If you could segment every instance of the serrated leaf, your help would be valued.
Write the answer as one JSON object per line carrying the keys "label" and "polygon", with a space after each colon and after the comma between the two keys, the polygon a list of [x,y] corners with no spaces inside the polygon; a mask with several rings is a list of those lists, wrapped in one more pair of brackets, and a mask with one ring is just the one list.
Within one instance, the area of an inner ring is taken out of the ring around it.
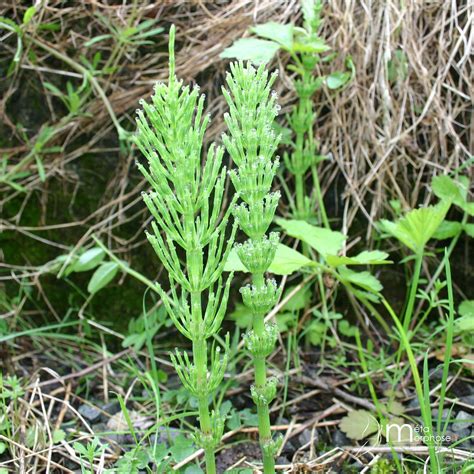
{"label": "serrated leaf", "polygon": [[294,42],[293,47],[293,51],[299,53],[308,53],[319,54],[330,50],[330,47],[325,43],[323,39],[319,38],[314,38],[309,41],[302,42],[298,41],[299,42]]}
{"label": "serrated leaf", "polygon": [[416,209],[408,212],[405,216],[394,222],[386,220],[380,221],[380,226],[382,230],[395,237],[401,242],[417,254],[422,252],[427,242],[432,238],[444,219],[451,204],[451,201],[442,201],[434,206],[429,206]]}
{"label": "serrated leaf", "polygon": [[92,276],[89,282],[87,289],[89,293],[93,294],[97,293],[100,289],[104,288],[116,275],[119,269],[119,265],[114,262],[107,262],[98,267]]}
{"label": "serrated leaf", "polygon": [[457,235],[462,232],[463,228],[462,224],[460,222],[444,220],[433,235],[433,238],[440,240],[451,238]]}
{"label": "serrated leaf", "polygon": [[238,40],[231,46],[225,49],[220,55],[221,58],[233,58],[244,61],[250,61],[256,64],[269,63],[280,48],[279,44],[273,41],[264,40],[255,38],[243,38]]}
{"label": "serrated leaf", "polygon": [[369,412],[365,410],[353,410],[341,420],[340,429],[350,438],[354,440],[361,440],[379,431],[380,426],[376,418]]}
{"label": "serrated leaf", "polygon": [[[274,259],[268,270],[271,273],[278,275],[288,275],[302,268],[302,267],[312,265],[312,261],[297,251],[285,245],[280,243],[277,247]],[[249,272],[243,264],[242,264],[235,248],[231,250],[223,271],[236,271]]]}
{"label": "serrated leaf", "polygon": [[281,226],[289,236],[296,238],[306,243],[324,256],[329,255],[336,255],[341,249],[346,238],[342,233],[309,224],[305,221],[299,220],[287,220],[280,218],[276,219],[277,224]]}
{"label": "serrated leaf", "polygon": [[334,72],[326,77],[326,84],[328,88],[332,90],[337,89],[343,86],[349,81],[351,77],[351,73],[350,72],[346,72],[336,71],[338,72]]}
{"label": "serrated leaf", "polygon": [[389,255],[385,252],[375,250],[373,251],[364,251],[353,257],[330,255],[329,254],[326,258],[327,263],[331,266],[336,267],[342,265],[376,265],[393,263],[387,259]]}
{"label": "serrated leaf", "polygon": [[374,293],[379,293],[383,288],[383,287],[379,280],[373,275],[367,271],[360,272],[356,272],[345,267],[339,267],[339,273],[343,280],[344,280],[360,287],[367,291]]}
{"label": "serrated leaf", "polygon": [[459,176],[456,180],[445,175],[435,177],[432,181],[432,188],[435,195],[441,199],[450,200],[456,205],[466,211],[467,198],[469,183],[469,179],[464,176]]}
{"label": "serrated leaf", "polygon": [[101,263],[104,258],[105,254],[104,250],[99,247],[95,247],[88,250],[81,255],[78,259],[74,265],[73,270],[75,272],[82,272],[90,270],[94,268]]}
{"label": "serrated leaf", "polygon": [[274,22],[268,22],[268,23],[257,25],[250,30],[259,37],[274,41],[282,46],[287,50],[291,50],[293,42],[293,26],[291,23],[287,24],[281,24]]}
{"label": "serrated leaf", "polygon": [[387,404],[387,410],[390,414],[397,415],[402,415],[405,411],[405,407],[399,402],[395,400],[393,400]]}

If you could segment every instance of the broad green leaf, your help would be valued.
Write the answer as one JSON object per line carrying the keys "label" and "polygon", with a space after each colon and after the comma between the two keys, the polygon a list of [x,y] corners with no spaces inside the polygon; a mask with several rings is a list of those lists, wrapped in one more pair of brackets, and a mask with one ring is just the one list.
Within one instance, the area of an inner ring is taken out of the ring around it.
{"label": "broad green leaf", "polygon": [[30,6],[25,12],[23,18],[23,24],[25,25],[29,23],[35,14],[36,12],[36,7],[34,6]]}
{"label": "broad green leaf", "polygon": [[[274,260],[270,266],[268,271],[277,275],[288,275],[296,271],[305,266],[312,265],[312,261],[297,251],[283,244],[278,244]],[[229,254],[229,256],[224,268],[224,271],[236,271],[249,272],[241,262],[234,247]]]}
{"label": "broad green leaf", "polygon": [[415,253],[422,253],[426,244],[433,236],[443,221],[451,204],[451,201],[442,201],[434,206],[429,206],[420,208],[410,211],[403,217],[394,222],[386,220],[380,220],[380,226],[382,230],[395,237]]}
{"label": "broad green leaf", "polygon": [[444,220],[433,235],[433,238],[440,240],[451,238],[457,235],[462,232],[463,228],[462,224],[460,222]]}
{"label": "broad green leaf", "polygon": [[224,267],[224,271],[231,272],[248,272],[247,268],[242,264],[235,248],[233,248],[230,252]]}
{"label": "broad green leaf", "polygon": [[346,238],[342,233],[324,228],[311,225],[305,221],[299,220],[287,220],[279,218],[275,220],[285,231],[288,235],[298,239],[312,247],[325,257],[327,255],[336,255],[341,249]]}
{"label": "broad green leaf", "polygon": [[255,38],[243,38],[238,40],[231,46],[225,49],[220,55],[221,58],[233,58],[245,61],[250,61],[256,64],[269,63],[280,48],[279,44],[273,41],[264,40]]}
{"label": "broad green leaf", "polygon": [[313,265],[312,261],[299,252],[283,244],[279,244],[276,251],[275,257],[269,269],[269,272],[279,275],[288,275],[297,271],[303,267]]}
{"label": "broad green leaf", "polygon": [[458,312],[460,316],[474,318],[474,300],[464,300],[460,305],[458,309]]}
{"label": "broad green leaf", "polygon": [[467,198],[469,185],[469,179],[464,176],[460,176],[455,180],[445,175],[434,177],[432,184],[432,188],[435,195],[443,200],[451,200],[456,205],[467,212],[470,208],[470,203],[467,202]]}
{"label": "broad green leaf", "polygon": [[342,265],[375,265],[393,263],[387,259],[389,255],[387,253],[380,251],[376,250],[374,251],[364,251],[353,257],[330,255],[326,256],[326,260],[328,264],[334,267]]}
{"label": "broad green leaf", "polygon": [[[0,455],[2,455],[5,451],[6,453],[7,445],[8,444],[1,442],[0,442]],[[7,472],[9,471],[5,470],[6,473],[9,473]],[[1,470],[0,472],[1,474]]]}
{"label": "broad green leaf", "polygon": [[105,253],[100,247],[95,247],[88,250],[81,255],[75,263],[73,268],[74,272],[82,272],[90,270],[96,267],[104,259]]}
{"label": "broad green leaf", "polygon": [[474,238],[474,224],[470,223],[471,224],[464,224],[463,228],[467,235],[473,238]]}
{"label": "broad green leaf", "polygon": [[293,43],[293,24],[281,24],[274,22],[268,22],[268,23],[257,25],[250,30],[259,37],[274,41],[281,45],[287,50],[291,50]]}
{"label": "broad green leaf", "polygon": [[92,276],[90,280],[87,288],[89,293],[93,294],[97,293],[100,289],[104,288],[116,275],[119,269],[119,265],[115,262],[107,262],[98,267]]}
{"label": "broad green leaf", "polygon": [[348,437],[354,440],[361,440],[379,431],[380,430],[380,426],[376,418],[369,411],[363,410],[352,410],[341,421],[340,428]]}
{"label": "broad green leaf", "polygon": [[331,48],[320,38],[313,38],[312,40],[303,42],[298,41],[294,42],[293,47],[293,51],[299,53],[308,53],[319,54],[327,51]]}
{"label": "broad green leaf", "polygon": [[170,452],[172,456],[174,461],[177,462],[181,461],[193,453],[195,449],[194,444],[191,439],[186,438],[184,435],[180,435],[175,438],[173,445],[170,448]]}
{"label": "broad green leaf", "polygon": [[405,411],[405,407],[399,402],[395,400],[391,400],[387,405],[387,410],[390,414],[395,415],[401,415],[406,412]]}
{"label": "broad green leaf", "polygon": [[334,72],[326,77],[326,84],[328,88],[333,90],[341,87],[347,83],[350,79],[351,77],[351,73],[349,72],[344,72],[336,71],[338,72]]}
{"label": "broad green leaf", "polygon": [[[308,286],[301,289],[282,307],[282,310],[290,311],[296,311],[305,308],[311,298],[311,292]],[[286,289],[282,297],[284,299],[295,289],[295,285]]]}
{"label": "broad green leaf", "polygon": [[374,293],[378,293],[384,288],[380,282],[377,278],[367,271],[360,272],[356,272],[345,267],[340,267],[338,271],[343,280],[360,287],[367,291]]}

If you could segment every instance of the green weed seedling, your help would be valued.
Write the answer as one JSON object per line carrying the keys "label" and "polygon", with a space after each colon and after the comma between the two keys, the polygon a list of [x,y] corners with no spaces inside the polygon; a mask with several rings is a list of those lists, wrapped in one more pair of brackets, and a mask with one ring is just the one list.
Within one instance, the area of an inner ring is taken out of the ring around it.
{"label": "green weed seedling", "polygon": [[214,450],[220,442],[224,427],[224,418],[209,408],[209,400],[222,381],[228,358],[229,337],[225,340],[223,358],[220,354],[222,348],[213,346],[209,357],[208,340],[219,332],[226,309],[232,273],[223,284],[222,274],[236,231],[235,224],[230,236],[225,235],[231,208],[222,215],[226,170],[222,165],[223,149],[213,144],[208,148],[204,165],[202,161],[203,140],[209,117],[203,115],[204,96],[200,96],[198,87],[190,88],[177,79],[175,73],[174,45],[175,31],[173,26],[170,31],[169,54],[169,83],[156,83],[150,104],[141,100],[142,109],[138,111],[136,143],[148,162],[148,166],[137,165],[153,189],[142,197],[153,217],[152,232],[147,234],[148,239],[168,273],[170,284],[169,294],[158,285],[154,286],[162,299],[170,317],[179,331],[192,342],[192,361],[186,352],[176,351],[171,357],[175,369],[185,388],[198,400],[200,429],[195,436],[196,442],[205,450],[207,474],[216,473]]}
{"label": "green weed seedling", "polygon": [[265,323],[264,317],[277,301],[280,295],[280,289],[274,279],[265,279],[265,275],[274,259],[279,241],[278,233],[265,234],[272,222],[279,198],[279,193],[271,193],[272,182],[277,170],[279,163],[273,156],[280,139],[272,130],[273,121],[278,112],[275,94],[271,94],[271,88],[276,78],[275,73],[269,77],[268,72],[261,65],[257,70],[249,64],[245,67],[242,62],[231,64],[231,72],[226,79],[228,90],[222,89],[230,110],[225,119],[230,135],[223,135],[224,144],[238,169],[230,172],[232,182],[243,202],[234,208],[234,213],[241,228],[250,239],[236,247],[238,256],[242,264],[252,275],[252,284],[242,287],[240,291],[244,304],[252,315],[252,329],[245,334],[245,346],[252,356],[255,370],[255,383],[251,388],[252,397],[258,411],[260,443],[263,457],[264,474],[275,473],[274,460],[280,441],[272,438],[269,414],[269,405],[276,395],[276,378],[267,378],[266,359],[273,351],[277,336],[277,325]]}

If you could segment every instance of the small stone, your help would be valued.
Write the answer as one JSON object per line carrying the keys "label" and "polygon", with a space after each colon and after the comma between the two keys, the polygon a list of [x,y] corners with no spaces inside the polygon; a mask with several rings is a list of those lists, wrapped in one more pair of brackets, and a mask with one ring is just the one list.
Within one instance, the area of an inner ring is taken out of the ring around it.
{"label": "small stone", "polygon": [[94,425],[91,427],[95,435],[109,431],[106,424],[102,422],[94,424]]}
{"label": "small stone", "polygon": [[287,440],[289,441],[286,441],[283,447],[282,454],[289,456],[292,456],[297,449],[298,447],[293,444],[292,440]]}
{"label": "small stone", "polygon": [[[444,408],[442,414],[442,422],[446,422],[448,419],[452,417],[452,413],[450,416],[450,410],[446,408]],[[436,421],[438,417],[439,411],[438,409],[433,409],[432,414],[432,419]]]}
{"label": "small stone", "polygon": [[334,433],[332,438],[334,446],[339,447],[341,447],[351,445],[351,443],[347,436],[339,430],[336,430]]}
{"label": "small stone", "polygon": [[312,442],[313,446],[317,444],[319,440],[318,432],[315,430],[306,429],[299,435],[298,440],[301,446],[309,447]]}
{"label": "small stone", "polygon": [[276,460],[276,464],[279,465],[287,465],[291,464],[289,460],[285,457],[283,456],[279,456]]}
{"label": "small stone", "polygon": [[92,422],[98,421],[101,415],[101,413],[100,409],[94,406],[87,404],[82,404],[78,409],[79,414],[84,417],[87,421]]}
{"label": "small stone", "polygon": [[115,400],[105,404],[102,406],[102,410],[111,415],[113,415],[120,411],[120,404],[118,400]]}
{"label": "small stone", "polygon": [[460,401],[464,403],[473,407],[474,407],[474,394],[472,395],[465,396],[460,398]]}
{"label": "small stone", "polygon": [[419,401],[417,397],[416,397],[412,399],[411,399],[408,404],[408,410],[411,415],[420,415],[420,405]]}
{"label": "small stone", "polygon": [[155,438],[158,444],[164,444],[171,445],[175,439],[179,436],[181,430],[171,427],[165,427],[161,426],[157,428],[157,433],[150,436],[150,442],[152,446],[155,442]]}
{"label": "small stone", "polygon": [[464,440],[458,445],[465,447],[470,444],[470,440],[468,439],[470,435],[470,430],[468,429],[463,429],[463,430],[456,432],[456,434],[458,437],[457,441],[458,440],[459,441]]}
{"label": "small stone", "polygon": [[429,370],[429,378],[430,382],[436,383],[441,381],[442,380],[443,370],[443,365],[439,365]]}
{"label": "small stone", "polygon": [[415,397],[409,401],[408,406],[410,408],[415,408],[419,409],[420,408],[420,404],[418,398]]}
{"label": "small stone", "polygon": [[[474,415],[472,415],[464,411],[459,411],[452,424],[452,430],[460,435],[463,431],[471,428],[473,424]],[[467,436],[470,434],[468,432]]]}

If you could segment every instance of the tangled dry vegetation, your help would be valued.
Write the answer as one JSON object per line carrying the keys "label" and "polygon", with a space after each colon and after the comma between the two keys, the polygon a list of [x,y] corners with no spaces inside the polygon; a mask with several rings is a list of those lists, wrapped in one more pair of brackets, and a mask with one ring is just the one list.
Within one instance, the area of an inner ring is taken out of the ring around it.
{"label": "tangled dry vegetation", "polygon": [[[124,140],[135,128],[133,117],[139,98],[148,96],[154,82],[167,77],[167,32],[171,23],[177,27],[177,74],[187,82],[198,82],[207,96],[207,109],[216,119],[209,125],[207,139],[218,140],[225,122],[219,119],[227,108],[220,92],[227,64],[218,55],[235,40],[246,35],[250,25],[271,21],[300,23],[298,0],[245,0],[125,2],[119,4],[97,1],[68,3],[54,0],[43,2],[34,20],[24,26],[21,37],[8,30],[0,30],[0,92],[0,230],[5,246],[0,247],[0,306],[5,310],[2,319],[14,335],[0,339],[0,355],[3,367],[30,379],[26,395],[9,408],[14,419],[14,467],[23,472],[73,472],[67,461],[78,461],[77,453],[60,439],[55,445],[46,442],[65,420],[81,419],[78,441],[92,438],[91,420],[75,408],[86,401],[74,395],[76,385],[102,392],[105,405],[93,419],[106,430],[126,430],[127,424],[108,403],[110,392],[118,393],[127,401],[137,380],[127,372],[132,365],[145,368],[143,353],[128,348],[110,355],[105,343],[88,346],[77,344],[74,337],[54,341],[55,323],[63,327],[65,303],[52,276],[44,283],[44,263],[63,253],[86,246],[95,234],[120,257],[152,278],[160,278],[162,269],[150,264],[143,231],[150,222],[139,193],[147,186],[134,167],[137,151]],[[332,155],[332,160],[321,163],[320,174],[326,201],[332,215],[341,219],[341,227],[371,241],[373,221],[394,211],[389,202],[395,198],[407,209],[430,201],[429,181],[444,170],[462,167],[472,152],[472,59],[474,7],[471,1],[356,1],[334,0],[325,5],[322,35],[338,55],[331,64],[320,63],[321,75],[330,67],[343,69],[346,58],[351,56],[357,74],[342,91],[320,90],[315,97],[317,112],[315,131],[323,153]],[[325,418],[343,413],[345,403],[372,409],[372,403],[349,394],[345,376],[327,384],[303,377],[297,380],[309,389],[295,395],[291,403],[311,413],[307,421],[290,422],[278,428],[287,435],[285,442],[301,435],[308,427],[326,429],[339,422]],[[296,100],[284,65],[289,59],[282,54],[271,66],[281,71],[275,87],[284,114]],[[318,458],[311,450],[296,472],[312,472],[320,466],[345,461],[358,453],[336,450]],[[114,315],[105,323],[95,319],[76,301],[80,321],[86,319],[98,331],[124,339],[114,327]],[[4,0],[0,7],[0,15],[21,25],[28,3]],[[164,28],[145,43],[126,30],[148,20],[157,20],[152,28]],[[145,398],[135,404],[134,414],[149,412],[134,424],[145,430],[152,422],[151,403]],[[30,327],[17,326],[19,317],[44,321],[47,329],[33,341]],[[102,465],[117,458],[121,440],[110,440],[112,449],[103,452]],[[116,292],[111,306],[103,311],[130,315]],[[305,405],[305,399],[324,394],[316,408]],[[28,289],[13,299],[2,298],[24,284]],[[191,452],[181,458],[181,466],[192,461],[199,453]],[[166,368],[170,364],[163,352],[155,359]],[[167,327],[157,337],[165,341],[173,332]],[[21,42],[22,52],[19,63],[12,62]],[[74,85],[74,93],[67,95],[67,81]],[[250,380],[249,371],[239,375],[239,380]],[[40,245],[44,250],[37,252],[32,245]],[[1,442],[12,442],[1,434]],[[25,330],[27,337],[15,338]],[[141,308],[141,296],[134,309]]]}

